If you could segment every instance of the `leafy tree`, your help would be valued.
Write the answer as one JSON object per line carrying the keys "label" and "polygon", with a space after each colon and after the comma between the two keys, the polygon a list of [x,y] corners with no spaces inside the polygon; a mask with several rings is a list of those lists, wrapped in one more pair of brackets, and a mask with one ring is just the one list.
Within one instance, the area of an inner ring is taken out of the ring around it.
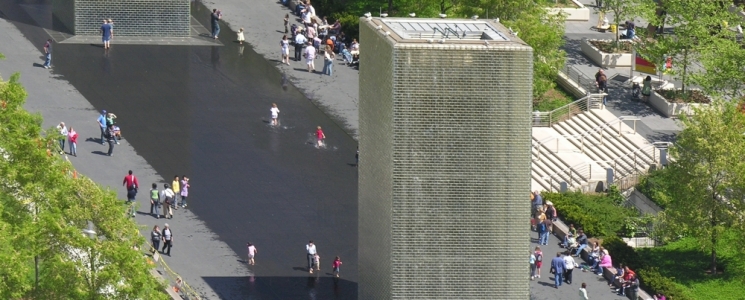
{"label": "leafy tree", "polygon": [[659,35],[655,38],[657,43],[666,50],[668,55],[679,58],[678,62],[674,63],[672,73],[680,78],[682,82],[681,92],[686,93],[688,87],[692,82],[690,65],[701,57],[702,51],[717,39],[732,37],[732,33],[722,25],[738,22],[736,15],[729,12],[726,5],[719,1],[703,0],[667,0],[659,2],[659,9],[666,14],[656,14],[650,19],[650,23],[656,26],[668,24],[674,27],[674,35]]}
{"label": "leafy tree", "polygon": [[[148,266],[142,252],[134,249],[133,245],[144,245],[144,240],[133,223],[125,214],[125,208],[112,191],[106,191],[87,178],[73,178],[71,164],[56,154],[56,140],[61,137],[54,128],[47,131],[41,129],[42,117],[25,112],[23,105],[27,94],[19,82],[19,74],[14,74],[7,83],[0,80],[0,260],[0,299],[165,299],[163,285],[150,275]],[[81,231],[89,222],[95,224],[97,233],[94,239],[85,236]]]}
{"label": "leafy tree", "polygon": [[710,95],[728,97],[732,99],[737,99],[744,95],[742,87],[745,82],[745,50],[740,43],[732,39],[720,38],[711,40],[706,47],[702,47],[699,61],[705,71],[691,74],[691,81],[702,87],[703,91]]}
{"label": "leafy tree", "polygon": [[682,117],[684,129],[678,136],[676,148],[670,148],[675,162],[670,166],[669,176],[677,184],[671,191],[671,203],[667,207],[663,215],[667,230],[666,235],[670,237],[687,236],[696,238],[702,249],[711,251],[711,272],[716,275],[717,265],[717,246],[724,231],[730,228],[742,231],[745,227],[745,204],[742,199],[745,195],[745,164],[742,159],[745,155],[745,115],[738,110],[736,104],[731,102],[717,101],[707,108],[697,109],[694,115]]}
{"label": "leafy tree", "polygon": [[[652,0],[603,0],[603,6],[599,9],[605,14],[612,11],[613,18],[613,22],[616,26],[617,29],[621,23],[642,15],[648,15],[652,11],[656,9],[656,3]],[[617,50],[619,46],[619,30],[616,29],[614,46]]]}

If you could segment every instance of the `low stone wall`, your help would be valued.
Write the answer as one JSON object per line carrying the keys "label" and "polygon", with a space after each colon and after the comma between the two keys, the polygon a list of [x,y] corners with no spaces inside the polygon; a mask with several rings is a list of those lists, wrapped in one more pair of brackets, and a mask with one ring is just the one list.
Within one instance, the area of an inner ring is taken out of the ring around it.
{"label": "low stone wall", "polygon": [[589,58],[594,62],[604,68],[627,67],[631,67],[632,63],[633,55],[630,53],[606,53],[602,52],[597,48],[590,43],[591,40],[586,39],[582,39],[580,44],[582,52]]}
{"label": "low stone wall", "polygon": [[588,92],[577,83],[564,73],[561,71],[559,71],[556,81],[560,86],[577,98],[581,98],[586,96]]}
{"label": "low stone wall", "polygon": [[649,98],[649,104],[662,114],[667,117],[676,117],[682,114],[686,114],[689,115],[694,113],[693,107],[707,106],[709,104],[691,103],[673,103],[669,102],[661,95],[654,91]]}

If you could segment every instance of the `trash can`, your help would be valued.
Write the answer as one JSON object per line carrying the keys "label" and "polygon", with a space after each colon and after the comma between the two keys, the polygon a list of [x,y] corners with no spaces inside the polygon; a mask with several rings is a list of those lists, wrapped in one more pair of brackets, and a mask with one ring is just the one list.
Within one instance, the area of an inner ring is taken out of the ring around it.
{"label": "trash can", "polygon": [[612,33],[616,33],[617,29],[617,25],[615,24],[611,24],[610,26],[610,30]]}

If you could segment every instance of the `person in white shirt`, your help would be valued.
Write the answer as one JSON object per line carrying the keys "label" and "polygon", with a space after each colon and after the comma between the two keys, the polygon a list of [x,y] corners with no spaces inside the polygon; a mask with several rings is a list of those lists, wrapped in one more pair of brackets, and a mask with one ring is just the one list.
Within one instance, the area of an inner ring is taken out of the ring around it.
{"label": "person in white shirt", "polygon": [[315,72],[314,60],[316,55],[316,50],[311,43],[312,42],[308,42],[308,44],[305,48],[305,52],[304,55],[306,59],[306,63],[308,68],[308,72]]}
{"label": "person in white shirt", "polygon": [[297,34],[294,41],[295,43],[295,61],[300,61],[303,48],[307,42],[307,40],[303,34]]}
{"label": "person in white shirt", "polygon": [[174,199],[175,195],[169,184],[165,183],[167,184],[164,184],[164,188],[165,189],[160,192],[161,203],[164,203],[164,217],[172,219],[173,217],[173,213],[172,206],[174,202]]}
{"label": "person in white shirt", "polygon": [[255,265],[254,258],[256,253],[258,252],[255,246],[250,242],[247,243],[248,255],[248,261],[247,261],[249,265]]}
{"label": "person in white shirt", "polygon": [[572,280],[572,272],[576,265],[576,263],[572,256],[570,254],[572,253],[568,252],[567,253],[563,258],[565,263],[565,269],[563,279],[567,282],[565,283],[571,284]]}
{"label": "person in white shirt", "polygon": [[314,259],[315,255],[317,254],[316,247],[312,240],[310,240],[306,247],[307,256],[309,273],[313,274],[313,269]]}
{"label": "person in white shirt", "polygon": [[64,122],[61,122],[57,127],[57,128],[62,136],[63,137],[59,139],[60,150],[59,154],[64,154],[65,146],[65,142],[67,138],[68,132],[68,130]]}
{"label": "person in white shirt", "polygon": [[271,117],[272,119],[271,123],[273,126],[277,126],[278,124],[278,115],[280,111],[278,108],[276,103],[272,103],[272,108],[270,109],[271,113]]}
{"label": "person in white shirt", "polygon": [[582,283],[581,286],[581,287],[579,290],[579,295],[581,300],[589,300],[586,288],[586,283]]}

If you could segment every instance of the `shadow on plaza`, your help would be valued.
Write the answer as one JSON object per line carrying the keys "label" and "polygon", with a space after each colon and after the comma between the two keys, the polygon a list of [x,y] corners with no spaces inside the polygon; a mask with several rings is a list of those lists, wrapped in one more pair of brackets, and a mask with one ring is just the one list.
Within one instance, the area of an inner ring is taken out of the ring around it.
{"label": "shadow on plaza", "polygon": [[272,299],[304,299],[315,300],[338,299],[357,299],[357,284],[342,278],[336,278],[329,275],[321,274],[317,276],[297,277],[272,277],[250,276],[224,277],[201,277],[221,299],[259,299],[263,300]]}

